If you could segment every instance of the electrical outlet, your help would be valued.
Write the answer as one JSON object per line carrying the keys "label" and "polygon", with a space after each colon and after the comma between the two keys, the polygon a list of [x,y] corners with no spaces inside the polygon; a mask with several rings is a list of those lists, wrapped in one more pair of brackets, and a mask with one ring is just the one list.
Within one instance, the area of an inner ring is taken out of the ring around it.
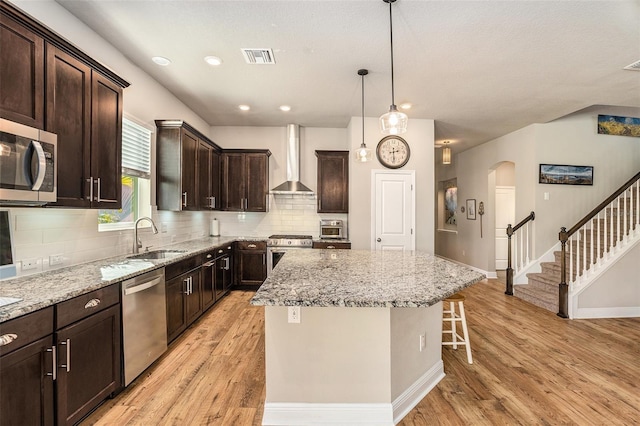
{"label": "electrical outlet", "polygon": [[419,336],[419,351],[422,352],[426,347],[426,333],[424,333]]}
{"label": "electrical outlet", "polygon": [[49,265],[52,266],[59,265],[64,263],[64,256],[61,254],[57,254],[59,255],[50,255],[49,258]]}
{"label": "electrical outlet", "polygon": [[300,323],[300,306],[291,306],[289,307],[288,308],[288,323]]}
{"label": "electrical outlet", "polygon": [[22,264],[21,268],[23,271],[30,270],[38,269],[38,260],[40,259],[34,258],[30,259],[26,259],[22,260]]}

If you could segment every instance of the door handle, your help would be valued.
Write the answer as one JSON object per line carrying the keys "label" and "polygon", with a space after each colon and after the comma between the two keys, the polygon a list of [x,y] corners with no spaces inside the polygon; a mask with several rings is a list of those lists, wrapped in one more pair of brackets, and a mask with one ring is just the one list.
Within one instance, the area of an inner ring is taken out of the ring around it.
{"label": "door handle", "polygon": [[90,188],[89,189],[89,201],[91,202],[95,201],[93,199],[94,194],[93,191],[93,177],[91,177],[85,180],[89,183]]}
{"label": "door handle", "polygon": [[31,141],[34,148],[37,159],[37,169],[35,181],[32,186],[32,190],[36,191],[40,190],[45,177],[47,164],[45,158],[45,154],[41,144],[36,141]]}
{"label": "door handle", "polygon": [[182,205],[183,207],[187,207],[187,192],[185,192],[187,191],[183,192],[182,197],[183,195],[183,201]]}
{"label": "door handle", "polygon": [[381,242],[381,238],[377,238],[376,240],[377,242]]}

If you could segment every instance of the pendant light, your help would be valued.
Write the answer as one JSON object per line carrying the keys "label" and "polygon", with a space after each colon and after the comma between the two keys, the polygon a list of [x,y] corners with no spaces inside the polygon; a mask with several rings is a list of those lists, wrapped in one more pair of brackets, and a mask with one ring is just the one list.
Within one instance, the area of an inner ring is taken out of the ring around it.
{"label": "pendant light", "polygon": [[392,135],[401,134],[406,132],[408,119],[407,115],[397,110],[394,98],[394,77],[393,54],[393,36],[392,13],[392,4],[397,0],[383,0],[384,2],[389,4],[390,29],[391,73],[391,84],[392,102],[390,106],[389,111],[380,117],[380,121],[381,129],[383,134]]}
{"label": "pendant light", "polygon": [[449,141],[445,141],[443,142],[444,146],[442,152],[442,164],[446,165],[451,164],[451,149],[448,147]]}
{"label": "pendant light", "polygon": [[361,76],[362,88],[362,142],[359,148],[354,152],[356,162],[366,162],[371,161],[372,157],[372,153],[370,149],[366,147],[365,140],[365,126],[364,97],[364,76],[368,74],[368,69],[360,69],[357,74]]}

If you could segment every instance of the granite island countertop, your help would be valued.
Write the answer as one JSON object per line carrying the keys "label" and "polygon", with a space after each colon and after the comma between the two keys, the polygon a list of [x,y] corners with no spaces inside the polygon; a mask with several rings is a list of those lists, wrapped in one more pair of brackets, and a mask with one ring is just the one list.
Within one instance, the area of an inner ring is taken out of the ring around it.
{"label": "granite island countertop", "polygon": [[104,287],[105,287],[187,258],[230,243],[243,240],[262,241],[268,239],[264,237],[219,236],[221,237],[206,237],[177,243],[157,248],[184,252],[164,259],[130,259],[131,254],[122,255],[33,274],[13,278],[0,281],[0,297],[22,299],[17,302],[0,306],[0,323]]}
{"label": "granite island countertop", "polygon": [[428,307],[468,286],[485,279],[485,275],[466,267],[423,252],[378,251],[358,250],[292,250],[284,256],[252,299],[251,304],[261,306],[345,307]]}

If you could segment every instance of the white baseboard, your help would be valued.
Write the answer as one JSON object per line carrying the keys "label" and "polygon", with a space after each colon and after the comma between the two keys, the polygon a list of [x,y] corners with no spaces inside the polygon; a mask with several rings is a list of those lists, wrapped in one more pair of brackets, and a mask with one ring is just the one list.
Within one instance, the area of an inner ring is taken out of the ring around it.
{"label": "white baseboard", "polygon": [[640,317],[640,307],[613,307],[611,308],[576,308],[573,313],[572,319],[583,319],[606,318],[625,318]]}
{"label": "white baseboard", "polygon": [[398,423],[426,396],[445,376],[442,359],[438,362],[407,389],[393,402],[394,425]]}
{"label": "white baseboard", "polygon": [[443,364],[442,360],[438,360],[435,365],[419,378],[392,403],[283,403],[265,402],[262,425],[342,425],[393,426],[399,422],[445,377]]}

